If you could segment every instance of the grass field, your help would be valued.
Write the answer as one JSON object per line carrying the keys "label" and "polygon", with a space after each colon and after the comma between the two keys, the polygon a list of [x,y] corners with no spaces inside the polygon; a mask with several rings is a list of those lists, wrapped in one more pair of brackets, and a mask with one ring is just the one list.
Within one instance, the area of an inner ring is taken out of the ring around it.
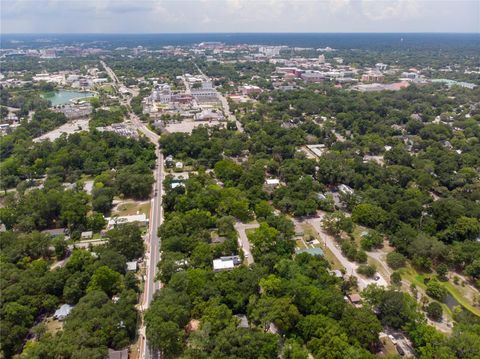
{"label": "grass field", "polygon": [[[457,286],[450,282],[441,282],[447,290],[455,299],[459,303],[466,309],[478,316],[480,316],[480,309],[474,306],[466,299],[464,294],[460,290]],[[403,278],[425,290],[426,286],[423,279],[433,277],[433,275],[428,274],[424,274],[418,273],[413,267],[407,267],[399,270]],[[451,310],[445,304],[441,304],[447,312],[451,313]]]}
{"label": "grass field", "polygon": [[148,217],[149,215],[150,208],[151,204],[149,200],[145,202],[125,202],[118,205],[115,210],[114,213],[120,216],[133,215],[143,213]]}

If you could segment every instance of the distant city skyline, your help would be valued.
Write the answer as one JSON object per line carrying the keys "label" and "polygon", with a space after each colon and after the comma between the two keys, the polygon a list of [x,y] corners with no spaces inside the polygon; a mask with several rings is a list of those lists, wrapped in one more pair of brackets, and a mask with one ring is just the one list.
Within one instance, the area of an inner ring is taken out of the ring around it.
{"label": "distant city skyline", "polygon": [[461,32],[480,33],[480,1],[474,0],[382,0],[326,0],[322,1],[288,0],[264,0],[260,1],[244,0],[181,0],[177,1],[153,0],[148,1],[104,0],[0,0],[1,8],[1,33],[214,33],[237,32],[446,32]]}

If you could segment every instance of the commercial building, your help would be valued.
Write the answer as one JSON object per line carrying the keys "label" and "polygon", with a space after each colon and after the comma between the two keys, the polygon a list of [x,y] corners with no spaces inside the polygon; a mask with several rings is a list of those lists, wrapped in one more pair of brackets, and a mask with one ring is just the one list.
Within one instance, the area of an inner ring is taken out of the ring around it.
{"label": "commercial building", "polygon": [[378,72],[371,71],[367,73],[362,75],[362,82],[383,82],[384,80],[384,76],[382,73]]}
{"label": "commercial building", "polygon": [[307,71],[303,73],[299,76],[307,83],[316,83],[324,81],[325,77],[324,73],[317,71]]}
{"label": "commercial building", "polygon": [[161,103],[166,104],[170,103],[172,100],[172,94],[171,87],[167,84],[160,84],[155,87],[155,89],[150,96],[151,101],[156,101]]}

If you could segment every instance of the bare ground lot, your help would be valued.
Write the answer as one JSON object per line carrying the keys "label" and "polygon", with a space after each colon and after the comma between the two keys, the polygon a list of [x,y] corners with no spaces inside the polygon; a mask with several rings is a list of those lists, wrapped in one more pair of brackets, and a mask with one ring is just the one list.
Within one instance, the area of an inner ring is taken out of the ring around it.
{"label": "bare ground lot", "polygon": [[54,141],[55,140],[65,133],[67,134],[71,134],[85,130],[88,131],[88,127],[89,119],[79,119],[73,120],[68,122],[57,128],[33,140],[34,142],[38,142],[46,140]]}
{"label": "bare ground lot", "polygon": [[200,121],[188,120],[184,120],[184,121],[177,123],[171,123],[166,126],[166,131],[170,133],[176,132],[191,133],[193,129],[200,126],[201,125],[211,127],[218,125],[222,126],[226,126],[224,121]]}

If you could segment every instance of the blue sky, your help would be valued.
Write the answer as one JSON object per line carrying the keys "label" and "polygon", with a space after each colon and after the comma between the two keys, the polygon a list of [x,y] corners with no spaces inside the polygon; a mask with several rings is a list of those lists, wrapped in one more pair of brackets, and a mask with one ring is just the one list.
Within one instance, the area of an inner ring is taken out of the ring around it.
{"label": "blue sky", "polygon": [[164,33],[203,32],[475,32],[480,33],[480,0],[282,0],[83,0],[0,0],[1,8],[1,33]]}

